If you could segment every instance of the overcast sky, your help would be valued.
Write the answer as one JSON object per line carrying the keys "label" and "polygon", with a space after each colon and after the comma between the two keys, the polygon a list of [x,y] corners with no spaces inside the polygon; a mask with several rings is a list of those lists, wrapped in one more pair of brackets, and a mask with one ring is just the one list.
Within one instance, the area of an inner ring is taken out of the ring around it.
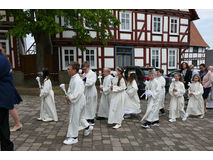
{"label": "overcast sky", "polygon": [[[210,47],[210,49],[213,49],[213,9],[196,9],[197,12],[200,18],[199,20],[195,20],[194,22],[200,33],[204,39]],[[29,48],[29,46],[33,43],[34,39],[32,37],[28,36],[27,41],[27,48]]]}
{"label": "overcast sky", "polygon": [[199,20],[195,20],[194,22],[200,33],[204,39],[210,47],[210,49],[213,49],[213,9],[200,9],[196,10],[200,18]]}

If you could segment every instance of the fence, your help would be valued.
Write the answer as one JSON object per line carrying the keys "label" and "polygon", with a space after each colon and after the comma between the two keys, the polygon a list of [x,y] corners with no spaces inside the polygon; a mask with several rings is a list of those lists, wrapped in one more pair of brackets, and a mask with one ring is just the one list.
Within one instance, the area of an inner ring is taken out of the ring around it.
{"label": "fence", "polygon": [[[35,79],[37,75],[36,64],[36,54],[32,54],[34,55],[23,55],[20,57],[21,63],[21,69],[24,74],[24,79],[27,80]],[[44,66],[48,68],[50,73],[50,76],[51,80],[56,81],[58,81],[58,68],[57,61],[58,63],[57,56],[55,55],[45,55],[44,58]]]}

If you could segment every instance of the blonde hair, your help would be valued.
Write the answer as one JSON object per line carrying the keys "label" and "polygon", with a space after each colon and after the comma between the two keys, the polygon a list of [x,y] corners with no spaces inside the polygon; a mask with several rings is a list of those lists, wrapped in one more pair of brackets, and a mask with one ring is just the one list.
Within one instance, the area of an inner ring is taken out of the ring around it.
{"label": "blonde hair", "polygon": [[184,82],[183,77],[182,78],[181,73],[178,72],[174,74],[174,76],[177,75],[179,76],[179,81]]}
{"label": "blonde hair", "polygon": [[191,64],[189,67],[190,69],[194,69],[194,65]]}
{"label": "blonde hair", "polygon": [[106,68],[105,66],[104,71],[106,71],[110,73],[111,71],[111,69],[107,67]]}
{"label": "blonde hair", "polygon": [[148,75],[154,75],[152,74],[156,75],[155,74],[154,70],[149,70],[148,73]]}
{"label": "blonde hair", "polygon": [[82,68],[87,67],[87,68],[90,67],[89,63],[86,61],[82,63]]}
{"label": "blonde hair", "polygon": [[199,80],[197,81],[201,83],[201,79],[199,75],[197,74],[195,74],[192,79],[193,82],[194,80],[195,79],[193,78],[198,77]]}

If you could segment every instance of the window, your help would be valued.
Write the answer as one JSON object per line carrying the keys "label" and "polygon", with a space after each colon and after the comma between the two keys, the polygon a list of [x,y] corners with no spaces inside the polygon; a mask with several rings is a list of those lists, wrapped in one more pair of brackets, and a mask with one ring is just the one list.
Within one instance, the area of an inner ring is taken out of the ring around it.
{"label": "window", "polygon": [[178,22],[178,18],[170,18],[170,34],[176,34],[174,35],[178,34],[179,23]]}
{"label": "window", "polygon": [[160,16],[153,16],[153,22],[152,27],[153,29],[153,33],[162,33],[162,17]]}
{"label": "window", "polygon": [[70,22],[69,18],[62,17],[61,20],[62,21],[61,25],[69,28],[72,28],[71,24],[70,26]]}
{"label": "window", "polygon": [[66,70],[68,66],[71,62],[76,61],[76,48],[74,47],[63,47],[62,50],[62,56],[63,66],[63,70]]}
{"label": "window", "polygon": [[176,50],[174,49],[170,49],[168,55],[168,66],[171,70],[171,68],[176,68]]}
{"label": "window", "polygon": [[85,50],[84,53],[84,60],[88,62],[90,65],[91,69],[97,69],[97,61],[96,48],[87,48],[86,52]]}
{"label": "window", "polygon": [[197,67],[197,60],[192,60],[192,65],[194,65],[194,67]]}
{"label": "window", "polygon": [[160,66],[160,50],[158,49],[152,49],[151,56],[151,65],[154,67],[159,68]]}
{"label": "window", "polygon": [[198,53],[198,47],[193,47],[193,53]]}
{"label": "window", "polygon": [[64,18],[64,26],[69,26],[70,24],[70,22],[68,18]]}
{"label": "window", "polygon": [[120,30],[123,31],[130,31],[131,33],[131,13],[129,12],[120,12],[120,24],[121,22],[120,26]]}

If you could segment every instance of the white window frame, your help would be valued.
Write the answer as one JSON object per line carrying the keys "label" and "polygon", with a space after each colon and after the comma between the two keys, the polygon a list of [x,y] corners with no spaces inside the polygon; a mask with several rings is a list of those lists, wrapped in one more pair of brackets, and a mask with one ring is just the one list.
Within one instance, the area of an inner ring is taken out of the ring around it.
{"label": "white window frame", "polygon": [[156,51],[158,51],[158,59],[159,63],[158,66],[154,66],[157,68],[160,68],[161,64],[161,60],[160,55],[161,57],[160,48],[151,48],[151,66],[153,66],[152,59],[153,61],[153,53],[154,49]]}
{"label": "white window frame", "polygon": [[[9,55],[10,55],[9,44],[9,40],[5,39],[6,40],[0,40],[0,44],[1,42],[6,43],[6,54]],[[5,33],[9,32],[7,31],[9,30],[0,30],[0,32]]]}
{"label": "white window frame", "polygon": [[[153,15],[152,18],[152,33],[157,34],[162,34],[162,16],[158,15]],[[154,18],[160,18],[160,31],[158,32],[159,31],[154,31]]]}
{"label": "white window frame", "polygon": [[[61,17],[61,26],[65,26],[65,21],[64,23],[65,18],[63,17]],[[72,26],[70,24],[66,26],[69,28],[72,29]]]}
{"label": "white window frame", "polygon": [[[177,49],[168,49],[168,68],[171,69],[175,69],[177,64],[176,61],[177,63]],[[170,51],[176,52],[175,53],[174,57],[175,56],[174,62],[175,60],[175,65],[174,66],[170,66],[170,62],[169,64],[170,60],[170,56],[171,58],[170,54]]]}
{"label": "white window frame", "polygon": [[[120,27],[120,31],[129,32],[133,31],[132,30],[132,13],[130,12],[120,12],[120,16],[119,14],[120,18],[120,24],[121,22]],[[129,29],[122,29],[122,14],[129,14]]]}
{"label": "white window frame", "polygon": [[67,67],[69,66],[65,66],[65,50],[73,50],[74,56],[74,61],[76,61],[76,47],[62,47],[62,65],[63,63],[62,68],[63,70],[67,70]]}
{"label": "white window frame", "polygon": [[[94,50],[94,66],[91,65],[89,61],[88,63],[90,64],[90,68],[93,69],[97,69],[97,48],[95,47],[86,47],[87,50]],[[86,61],[86,51],[83,51],[84,61]]]}
{"label": "white window frame", "polygon": [[5,43],[6,45],[6,49],[5,47],[6,51],[6,54],[9,55],[10,55],[9,44],[9,40],[0,40],[0,43]]}
{"label": "white window frame", "polygon": [[[179,33],[179,18],[175,17],[170,17],[170,34],[173,35],[178,35]],[[173,20],[177,20],[177,32],[176,33],[172,33],[171,30],[172,26],[172,22],[171,21]]]}

